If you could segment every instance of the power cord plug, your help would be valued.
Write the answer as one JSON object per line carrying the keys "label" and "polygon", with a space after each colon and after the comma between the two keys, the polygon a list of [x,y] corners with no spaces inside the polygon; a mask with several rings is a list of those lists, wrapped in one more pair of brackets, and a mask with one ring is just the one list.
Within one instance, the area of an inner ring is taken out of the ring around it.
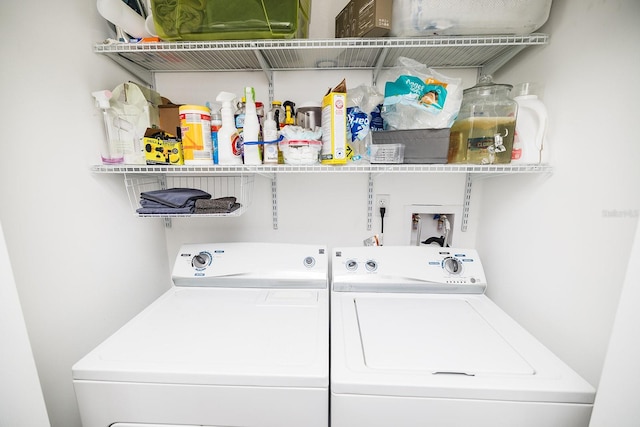
{"label": "power cord plug", "polygon": [[384,218],[386,211],[386,206],[385,208],[384,206],[379,208],[381,219],[381,233],[384,233]]}

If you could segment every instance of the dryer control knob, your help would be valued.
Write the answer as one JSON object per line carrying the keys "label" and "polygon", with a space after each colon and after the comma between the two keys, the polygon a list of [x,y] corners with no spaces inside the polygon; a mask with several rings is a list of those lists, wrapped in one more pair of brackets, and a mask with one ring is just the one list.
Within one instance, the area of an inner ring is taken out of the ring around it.
{"label": "dryer control knob", "polygon": [[448,273],[454,275],[458,275],[462,273],[462,262],[458,258],[452,257],[448,257],[443,260],[442,265],[443,269]]}
{"label": "dryer control knob", "polygon": [[203,269],[207,267],[211,264],[212,257],[211,256],[208,252],[200,252],[192,258],[192,266],[197,269]]}

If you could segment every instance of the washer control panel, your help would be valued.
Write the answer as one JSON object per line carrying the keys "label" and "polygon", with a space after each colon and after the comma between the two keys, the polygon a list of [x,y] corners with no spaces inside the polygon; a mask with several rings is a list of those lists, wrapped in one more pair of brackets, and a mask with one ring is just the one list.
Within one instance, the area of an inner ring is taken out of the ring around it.
{"label": "washer control panel", "polygon": [[412,291],[421,292],[483,293],[486,287],[485,275],[479,256],[474,249],[444,248],[430,246],[364,246],[366,247],[334,248],[332,255],[332,281],[334,290],[358,290],[408,292]]}

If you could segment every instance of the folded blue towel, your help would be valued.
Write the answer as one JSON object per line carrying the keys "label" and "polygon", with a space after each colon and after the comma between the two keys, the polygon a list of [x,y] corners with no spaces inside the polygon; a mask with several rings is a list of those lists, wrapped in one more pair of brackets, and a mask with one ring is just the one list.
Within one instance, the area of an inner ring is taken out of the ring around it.
{"label": "folded blue towel", "polygon": [[[136,212],[140,214],[155,215],[168,215],[175,214],[173,215],[186,214],[193,214],[195,210],[195,200],[191,200],[186,203],[185,206],[177,208],[173,207],[166,206],[156,202],[150,202],[150,205],[144,206],[137,209]],[[142,199],[141,202],[142,205]]]}
{"label": "folded blue towel", "polygon": [[172,208],[180,208],[185,206],[190,201],[194,201],[198,199],[210,199],[211,195],[203,190],[187,188],[170,188],[172,189],[159,190],[144,192],[140,194],[141,199],[153,201]]}

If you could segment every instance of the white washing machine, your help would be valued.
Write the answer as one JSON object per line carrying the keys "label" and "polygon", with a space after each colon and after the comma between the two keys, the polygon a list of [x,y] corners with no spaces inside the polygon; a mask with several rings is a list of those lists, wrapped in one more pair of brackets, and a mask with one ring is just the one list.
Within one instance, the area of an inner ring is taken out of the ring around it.
{"label": "white washing machine", "polygon": [[329,335],[328,254],[325,246],[252,243],[186,244],[178,252],[172,275],[174,286],[157,300],[72,367],[73,381],[84,427],[216,426],[255,427],[328,427]]}
{"label": "white washing machine", "polygon": [[331,427],[425,427],[588,427],[595,392],[594,388],[567,366],[484,295],[487,282],[478,254],[473,250],[424,246],[335,248],[332,253],[331,330]]}

